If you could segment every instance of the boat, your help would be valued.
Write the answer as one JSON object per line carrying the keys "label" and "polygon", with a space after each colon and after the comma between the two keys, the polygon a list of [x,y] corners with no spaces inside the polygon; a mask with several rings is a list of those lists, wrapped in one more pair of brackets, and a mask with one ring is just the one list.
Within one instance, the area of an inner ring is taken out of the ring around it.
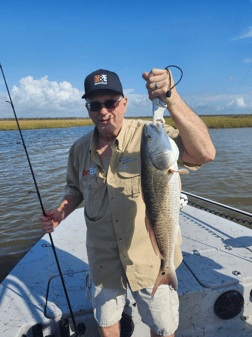
{"label": "boat", "polygon": [[[177,270],[179,285],[178,291],[180,304],[179,326],[175,337],[243,337],[252,335],[252,242],[251,229],[212,213],[199,208],[187,201],[187,194],[190,199],[190,193],[183,192],[184,206],[180,213],[180,224],[182,235],[181,249],[183,254],[183,261]],[[29,251],[0,284],[0,335],[5,337],[76,336],[75,329],[73,324],[52,250],[48,234],[45,234]],[[79,336],[95,337],[99,336],[93,314],[92,305],[86,298],[86,279],[89,269],[85,243],[86,237],[86,230],[83,207],[77,209],[65,219],[53,234],[53,239],[78,330]],[[150,330],[141,320],[134,300],[128,288],[124,317],[130,318],[132,333],[124,336],[142,337],[150,335]],[[252,219],[252,214],[237,210],[225,205],[217,204],[237,212]],[[200,198],[210,203],[208,199]]]}

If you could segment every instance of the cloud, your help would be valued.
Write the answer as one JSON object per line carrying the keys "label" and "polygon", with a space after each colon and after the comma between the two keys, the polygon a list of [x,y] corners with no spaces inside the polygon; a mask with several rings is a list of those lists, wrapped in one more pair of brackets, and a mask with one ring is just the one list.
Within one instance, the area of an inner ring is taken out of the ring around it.
{"label": "cloud", "polygon": [[12,91],[12,98],[15,108],[15,110],[20,112],[20,117],[43,117],[54,117],[61,117],[61,114],[69,117],[75,114],[86,117],[83,112],[85,111],[84,102],[81,98],[82,94],[78,89],[72,87],[70,83],[66,81],[58,83],[55,81],[49,81],[47,76],[41,78],[41,79],[36,80],[31,76],[29,76],[20,80],[20,86],[18,87],[14,85]]}
{"label": "cloud", "polygon": [[[13,86],[11,94],[15,109],[19,118],[58,117],[88,117],[88,113],[85,107],[85,100],[81,99],[83,93],[77,89],[72,87],[71,83],[65,81],[59,83],[55,81],[48,81],[48,75],[36,80],[32,76],[28,76],[19,81],[19,86]],[[147,95],[142,95],[134,93],[134,89],[124,90],[124,95],[128,97],[127,116],[152,116],[152,105]],[[5,102],[8,96],[0,94],[0,118],[14,118],[11,108],[12,107]]]}
{"label": "cloud", "polygon": [[127,89],[129,90],[124,90],[124,95],[127,96],[128,100],[127,111],[127,116],[147,116],[152,117],[152,104],[148,97],[148,95],[143,95],[134,93],[134,89]]}
{"label": "cloud", "polygon": [[[12,90],[12,98],[18,118],[59,117],[89,117],[85,105],[85,100],[81,99],[83,93],[72,86],[69,82],[65,81],[59,83],[55,81],[49,81],[47,76],[41,78],[36,81],[31,75],[20,80],[19,86],[14,86]],[[208,95],[191,95],[182,97],[189,106],[199,115],[205,114],[238,113],[252,113],[252,94],[236,95],[221,94],[217,95]],[[124,94],[128,99],[128,103],[126,116],[133,117],[152,117],[152,104],[147,94],[139,94],[135,93],[135,89],[132,88],[124,90]],[[0,92],[0,118],[14,118],[11,105],[6,103],[6,100],[9,100],[6,93]],[[167,109],[164,115],[169,115]],[[231,77],[232,81],[236,78]]]}
{"label": "cloud", "polygon": [[252,27],[248,27],[246,31],[241,34],[239,34],[241,35],[235,38],[232,38],[231,41],[238,40],[246,38],[248,38],[252,37]]}
{"label": "cloud", "polygon": [[[249,63],[251,63],[252,62],[252,58],[248,58],[244,60],[244,62]],[[252,0],[251,0],[251,1],[252,1]]]}
{"label": "cloud", "polygon": [[231,114],[248,113],[252,113],[252,94],[237,95],[222,94],[220,95],[195,95],[182,97],[190,107],[199,114],[218,114],[223,113],[223,114],[227,113]]}
{"label": "cloud", "polygon": [[245,103],[244,98],[242,97],[238,97],[240,98],[237,98],[231,101],[229,104],[230,107],[241,108],[245,108],[248,106]]}

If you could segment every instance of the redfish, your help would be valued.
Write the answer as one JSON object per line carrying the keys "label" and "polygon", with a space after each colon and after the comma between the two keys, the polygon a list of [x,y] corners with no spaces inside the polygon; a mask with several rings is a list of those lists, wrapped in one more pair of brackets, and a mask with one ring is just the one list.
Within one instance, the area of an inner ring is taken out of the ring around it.
{"label": "redfish", "polygon": [[152,297],[160,284],[167,284],[177,290],[178,284],[174,263],[174,254],[176,241],[179,229],[180,195],[181,187],[179,173],[188,174],[187,170],[178,170],[177,162],[179,154],[178,148],[176,144],[167,134],[161,125],[149,124],[144,124],[141,143],[141,180],[143,197],[146,207],[146,224],[155,253],[161,258],[161,263],[160,270],[153,288]]}

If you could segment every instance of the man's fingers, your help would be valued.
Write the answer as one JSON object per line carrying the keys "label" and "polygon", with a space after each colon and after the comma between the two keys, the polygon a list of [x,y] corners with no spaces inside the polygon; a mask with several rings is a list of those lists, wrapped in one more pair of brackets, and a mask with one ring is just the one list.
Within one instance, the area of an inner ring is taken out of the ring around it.
{"label": "man's fingers", "polygon": [[54,228],[52,221],[51,223],[51,221],[49,222],[43,222],[42,225],[42,230],[47,233],[50,233],[54,231],[53,227]]}
{"label": "man's fingers", "polygon": [[49,220],[51,218],[49,217],[45,217],[44,215],[40,215],[42,216],[39,216],[39,220],[44,222],[45,221]]}
{"label": "man's fingers", "polygon": [[149,76],[148,78],[149,73],[145,72],[142,74],[143,79],[147,81],[148,81],[148,80]]}
{"label": "man's fingers", "polygon": [[39,216],[39,220],[44,221],[48,219],[49,217],[50,219],[51,212],[46,210],[45,208],[44,213],[45,211],[45,215],[43,214]]}
{"label": "man's fingers", "polygon": [[148,88],[149,88],[153,90],[155,90],[163,88],[165,86],[167,89],[168,87],[168,85],[166,80],[164,80],[162,81],[154,82],[149,84]]}
{"label": "man's fingers", "polygon": [[165,72],[159,75],[154,75],[156,76],[150,75],[149,78],[149,83],[152,83],[161,81],[166,80],[168,79],[168,75],[167,72]]}
{"label": "man's fingers", "polygon": [[150,73],[152,75],[156,75],[154,76],[159,75],[160,75],[164,73],[167,73],[167,70],[165,69],[161,69],[153,68]]}
{"label": "man's fingers", "polygon": [[52,228],[42,228],[42,230],[46,233],[50,233],[54,232],[54,229]]}

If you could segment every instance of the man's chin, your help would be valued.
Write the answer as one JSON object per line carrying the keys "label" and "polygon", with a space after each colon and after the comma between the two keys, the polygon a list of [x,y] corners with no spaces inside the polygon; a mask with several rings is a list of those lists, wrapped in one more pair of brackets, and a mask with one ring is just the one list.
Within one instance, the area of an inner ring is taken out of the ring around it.
{"label": "man's chin", "polygon": [[104,135],[107,133],[108,134],[114,133],[112,132],[115,130],[115,126],[110,124],[111,123],[99,123],[99,126],[97,127],[99,132]]}

